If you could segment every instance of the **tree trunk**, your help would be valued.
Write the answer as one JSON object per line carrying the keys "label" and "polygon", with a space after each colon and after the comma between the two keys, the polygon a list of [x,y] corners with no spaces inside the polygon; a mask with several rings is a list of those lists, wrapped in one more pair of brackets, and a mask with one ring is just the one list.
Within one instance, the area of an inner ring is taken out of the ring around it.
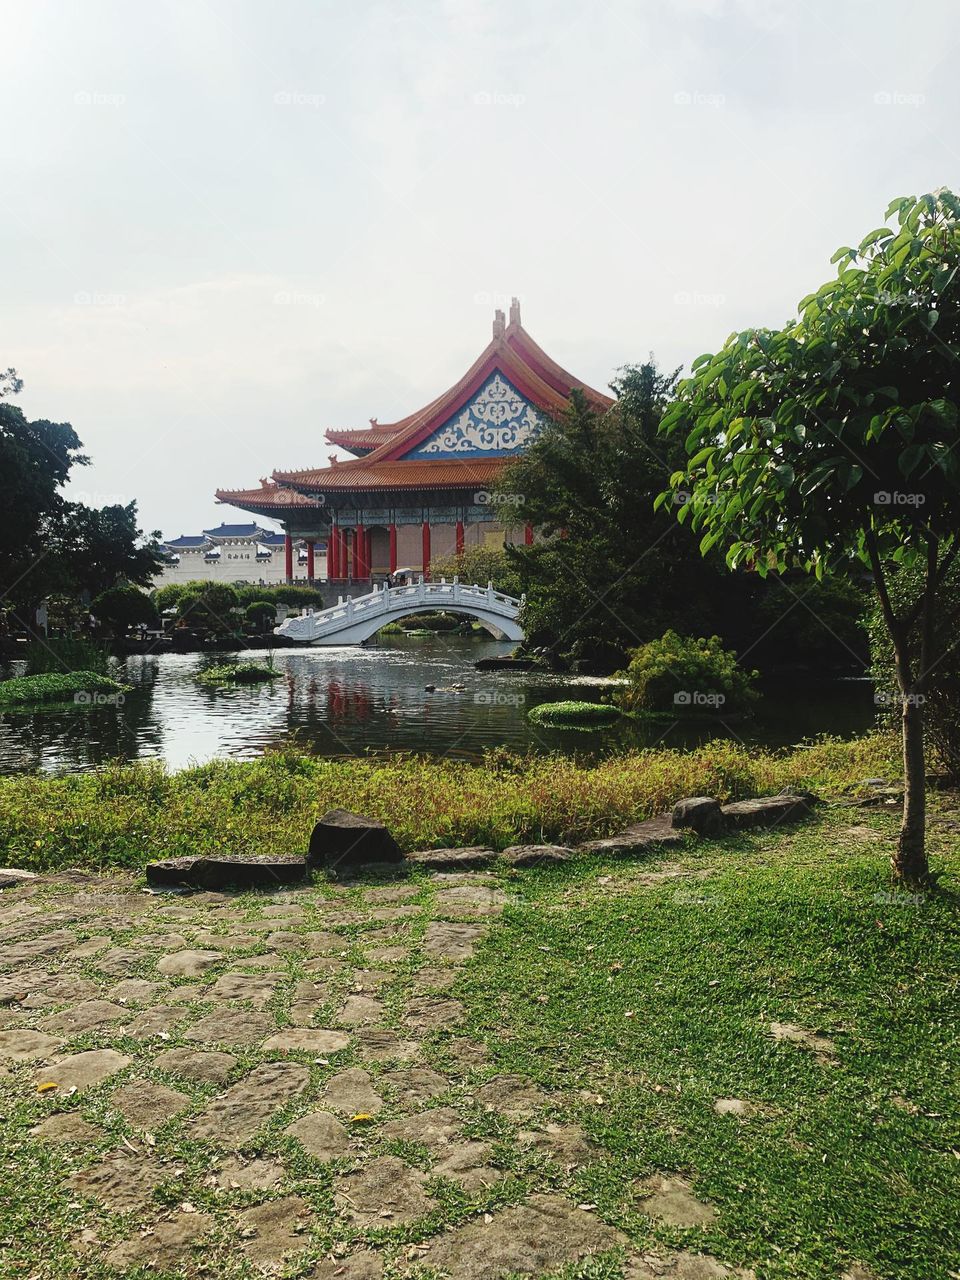
{"label": "tree trunk", "polygon": [[902,733],[904,776],[904,795],[903,818],[896,851],[892,859],[892,866],[895,878],[900,882],[911,887],[923,886],[930,879],[925,844],[925,772],[923,695],[910,691],[909,686],[902,693]]}

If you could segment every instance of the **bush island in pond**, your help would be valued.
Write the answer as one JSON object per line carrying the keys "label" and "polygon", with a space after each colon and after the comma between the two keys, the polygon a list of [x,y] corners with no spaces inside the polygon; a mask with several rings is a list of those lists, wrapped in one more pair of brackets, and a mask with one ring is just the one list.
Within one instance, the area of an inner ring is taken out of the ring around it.
{"label": "bush island in pond", "polygon": [[752,685],[759,673],[746,671],[740,667],[735,652],[723,648],[719,637],[699,638],[680,635],[669,629],[662,637],[634,650],[624,676],[629,683],[614,694],[616,702],[625,711],[653,714],[687,715],[708,714],[722,710],[726,714],[747,712],[759,697]]}
{"label": "bush island in pond", "polygon": [[229,662],[210,667],[196,675],[196,679],[199,683],[209,685],[238,684],[246,684],[267,682],[279,677],[281,673],[271,666],[252,662]]}
{"label": "bush island in pond", "polygon": [[619,719],[621,713],[618,708],[607,704],[578,701],[562,701],[553,703],[545,703],[532,708],[527,717],[533,723],[553,727],[563,727],[581,729],[599,729]]}
{"label": "bush island in pond", "polygon": [[99,700],[98,695],[116,697],[125,693],[128,687],[96,672],[86,671],[53,672],[15,678],[0,682],[0,707],[25,706],[38,703],[74,701],[82,705],[94,705]]}

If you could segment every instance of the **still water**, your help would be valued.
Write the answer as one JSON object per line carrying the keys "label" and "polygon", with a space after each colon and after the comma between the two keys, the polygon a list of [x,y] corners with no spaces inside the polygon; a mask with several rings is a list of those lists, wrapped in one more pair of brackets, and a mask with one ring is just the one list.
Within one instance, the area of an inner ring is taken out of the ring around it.
{"label": "still water", "polygon": [[477,672],[476,659],[510,653],[512,643],[461,637],[385,637],[377,646],[276,651],[273,660],[282,677],[268,684],[216,690],[196,684],[194,675],[223,656],[171,655],[123,660],[111,674],[132,687],[120,706],[52,707],[0,714],[0,773],[91,770],[109,759],[162,759],[172,770],[216,757],[240,759],[258,756],[266,749],[295,742],[309,752],[332,757],[408,750],[474,760],[493,747],[590,757],[641,746],[687,746],[720,735],[771,745],[788,745],[821,733],[852,736],[870,729],[874,713],[871,686],[863,681],[814,682],[795,678],[767,689],[760,714],[751,723],[713,723],[682,727],[626,721],[596,734],[531,726],[526,713],[537,703],[571,698],[598,700],[605,682],[536,673]]}

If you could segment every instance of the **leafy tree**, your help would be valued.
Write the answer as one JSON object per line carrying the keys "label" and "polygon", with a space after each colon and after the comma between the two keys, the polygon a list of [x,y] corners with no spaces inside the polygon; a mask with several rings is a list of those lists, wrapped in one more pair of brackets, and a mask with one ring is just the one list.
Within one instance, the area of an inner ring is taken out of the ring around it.
{"label": "leafy tree", "polygon": [[492,547],[476,546],[466,548],[462,554],[434,558],[431,563],[431,577],[435,582],[444,577],[449,581],[457,575],[462,583],[484,586],[491,581],[496,590],[512,596],[519,596],[523,590],[520,572],[504,550]]}
{"label": "leafy tree", "polygon": [[66,503],[52,538],[52,546],[67,587],[96,596],[121,582],[146,586],[162,571],[164,560],[156,532],[145,543],[137,524],[136,502],[125,504],[92,508],[80,503]]}
{"label": "leafy tree", "polygon": [[525,628],[530,645],[546,644],[567,660],[582,660],[612,669],[620,665],[628,650],[657,637],[670,627],[689,632],[714,629],[722,566],[706,565],[666,511],[654,512],[653,501],[683,457],[682,442],[658,438],[658,427],[675,385],[676,374],[661,374],[653,362],[624,370],[612,387],[618,400],[610,412],[598,415],[576,390],[560,420],[547,425],[533,445],[505,470],[497,492],[504,522],[529,521],[538,527],[543,541],[509,551],[527,591]]}
{"label": "leafy tree", "polygon": [[261,601],[254,601],[247,605],[244,611],[244,615],[247,621],[258,632],[263,633],[272,629],[276,622],[276,608],[271,602]]}
{"label": "leafy tree", "polygon": [[156,627],[158,620],[156,605],[147,593],[131,585],[120,585],[108,589],[95,598],[91,606],[91,612],[101,623],[116,634],[122,634],[130,627],[139,626]]}
{"label": "leafy tree", "polygon": [[175,607],[184,591],[192,586],[199,588],[203,584],[197,583],[169,583],[155,589],[152,593],[153,600],[157,611],[161,614]]}
{"label": "leafy tree", "polygon": [[202,582],[191,586],[182,592],[176,604],[178,620],[188,626],[218,634],[227,634],[237,629],[239,620],[237,592],[228,584],[213,582]]}
{"label": "leafy tree", "polygon": [[[936,193],[894,200],[886,212],[897,224],[872,230],[856,248],[844,247],[834,255],[838,275],[799,303],[799,318],[779,330],[755,329],[732,335],[718,354],[700,356],[663,421],[666,438],[683,442],[687,456],[657,503],[669,505],[680,491],[690,495],[677,514],[701,534],[701,552],[724,546],[728,565],[754,567],[761,575],[800,567],[819,576],[859,560],[869,568],[892,646],[901,713],[905,784],[903,822],[892,864],[899,881],[920,885],[929,879],[925,842],[924,700],[960,612],[942,590],[960,547],[960,442],[956,356],[960,334],[960,310],[956,282],[960,259],[960,199],[947,189]],[[891,592],[891,577],[904,568],[918,573],[917,589],[901,602]]]}

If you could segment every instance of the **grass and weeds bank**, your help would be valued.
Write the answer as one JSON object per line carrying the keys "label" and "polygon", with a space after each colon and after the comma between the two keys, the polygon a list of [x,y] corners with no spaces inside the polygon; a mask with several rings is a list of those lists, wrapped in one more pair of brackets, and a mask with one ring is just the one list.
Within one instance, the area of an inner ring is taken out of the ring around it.
{"label": "grass and weeds bank", "polygon": [[691,751],[649,750],[585,765],[559,756],[518,758],[495,752],[478,765],[419,758],[328,760],[285,750],[248,762],[216,761],[172,774],[155,763],[117,764],[92,773],[56,777],[18,776],[0,779],[0,841],[5,863],[38,871],[74,867],[138,867],[157,857],[229,852],[237,855],[304,852],[313,821],[328,808],[343,807],[385,821],[405,851],[436,846],[484,844],[500,849],[516,842],[575,841],[601,836],[665,809],[684,796],[707,793],[724,800],[777,791],[792,784],[836,796],[869,777],[900,774],[894,739],[873,735],[851,742],[826,740],[790,753],[767,753],[720,740]]}

